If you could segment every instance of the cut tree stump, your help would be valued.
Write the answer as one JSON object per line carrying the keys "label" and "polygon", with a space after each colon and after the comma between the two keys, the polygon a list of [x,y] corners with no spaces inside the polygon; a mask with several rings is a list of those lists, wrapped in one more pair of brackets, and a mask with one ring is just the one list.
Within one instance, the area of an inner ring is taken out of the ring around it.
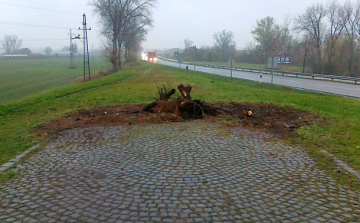
{"label": "cut tree stump", "polygon": [[178,87],[178,89],[180,92],[183,98],[189,100],[187,99],[191,99],[190,93],[193,86],[194,85],[189,85],[185,86],[182,84],[181,83]]}
{"label": "cut tree stump", "polygon": [[171,96],[175,94],[176,90],[171,88],[168,88],[163,85],[162,87],[158,87],[158,94],[160,98],[154,102],[147,105],[140,111],[135,112],[133,113],[144,112],[161,112],[172,113],[176,115],[180,116],[185,119],[196,119],[201,118],[205,115],[215,116],[219,114],[219,111],[227,112],[231,113],[233,112],[225,109],[219,108],[214,107],[205,103],[200,100],[195,100],[191,99],[190,93],[194,85],[185,85],[181,84],[177,86],[181,96],[173,100],[169,100]]}

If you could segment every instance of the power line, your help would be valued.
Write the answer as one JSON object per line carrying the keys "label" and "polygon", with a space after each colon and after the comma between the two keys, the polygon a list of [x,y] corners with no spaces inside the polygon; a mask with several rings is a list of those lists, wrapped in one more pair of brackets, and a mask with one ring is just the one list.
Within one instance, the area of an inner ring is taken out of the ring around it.
{"label": "power line", "polygon": [[62,39],[21,39],[24,41],[65,41],[69,40],[69,38],[66,38]]}
{"label": "power line", "polygon": [[19,26],[33,27],[46,28],[64,29],[69,29],[69,27],[62,27],[54,26],[42,25],[30,24],[22,23],[12,22],[4,21],[0,21],[0,24],[10,25]]}
{"label": "power line", "polygon": [[25,6],[16,4],[8,3],[0,2],[0,4],[2,4],[14,6],[20,7],[33,9],[45,11],[60,13],[65,14],[78,15],[80,14],[67,12],[53,10],[40,8],[28,6]]}

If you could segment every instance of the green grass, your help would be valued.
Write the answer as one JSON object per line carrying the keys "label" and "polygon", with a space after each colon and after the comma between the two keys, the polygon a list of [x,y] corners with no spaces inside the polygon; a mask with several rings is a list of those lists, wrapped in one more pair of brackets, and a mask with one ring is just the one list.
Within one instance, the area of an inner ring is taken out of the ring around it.
{"label": "green grass", "polygon": [[0,183],[5,182],[6,182],[13,179],[17,177],[17,174],[11,171],[6,171],[8,172],[0,172]]}
{"label": "green grass", "polygon": [[[157,96],[157,87],[163,85],[175,87],[180,83],[187,84],[195,84],[192,93],[193,98],[204,100],[211,103],[222,102],[250,102],[257,103],[261,102],[278,104],[300,110],[313,112],[329,120],[327,126],[309,126],[298,130],[299,136],[294,142],[309,149],[309,153],[331,174],[334,165],[331,161],[319,152],[319,148],[323,148],[334,154],[355,169],[360,171],[360,115],[360,100],[321,94],[267,84],[261,84],[249,81],[233,79],[190,71],[187,75],[183,70],[143,62],[136,65],[126,67],[119,72],[90,82],[71,84],[67,86],[60,87],[42,94],[8,104],[0,105],[0,164],[4,163],[36,143],[42,142],[43,139],[34,136],[31,132],[34,127],[78,109],[102,106],[111,106],[129,103],[137,104],[152,102]],[[344,183],[357,183],[354,179],[334,175]]]}
{"label": "green grass", "polygon": [[[6,59],[0,60],[0,104],[12,102],[29,97],[30,96],[36,95],[42,92],[66,85],[74,82],[76,78],[83,76],[83,58],[75,58],[77,69],[68,69],[69,65],[69,58],[49,58],[47,59]],[[100,70],[110,69],[111,65],[105,58],[97,58],[89,62],[92,68],[92,73],[96,73]]]}

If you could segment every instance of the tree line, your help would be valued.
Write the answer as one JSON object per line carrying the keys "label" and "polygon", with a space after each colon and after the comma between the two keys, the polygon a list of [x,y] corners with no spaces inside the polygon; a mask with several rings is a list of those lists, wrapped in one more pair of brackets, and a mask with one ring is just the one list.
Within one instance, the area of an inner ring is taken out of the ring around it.
{"label": "tree line", "polygon": [[[113,66],[113,71],[116,71],[121,68],[123,59],[127,62],[135,61],[138,57],[138,53],[140,50],[142,41],[144,41],[149,28],[152,27],[153,22],[152,17],[152,8],[156,6],[157,0],[92,0],[91,4],[93,7],[94,11],[99,17],[99,22],[101,26],[101,34],[105,37],[106,41],[103,47],[105,56],[108,57]],[[22,41],[15,35],[6,35],[1,43],[6,54],[11,54],[22,53],[24,49],[21,49]],[[52,51],[51,47],[46,47],[44,51],[48,56]],[[73,48],[77,51],[77,45],[73,44]],[[63,52],[69,49],[66,47],[62,48]],[[27,47],[28,53],[31,53]]]}
{"label": "tree line", "polygon": [[[311,68],[312,72],[317,73],[360,76],[360,46],[359,42],[360,34],[360,1],[355,3],[349,0],[341,3],[333,0],[325,4],[316,3],[306,8],[303,13],[286,20],[283,24],[278,24],[274,18],[269,16],[257,21],[255,28],[251,31],[254,41],[247,44],[245,48],[237,50],[233,32],[225,30],[213,33],[214,46],[202,46],[198,49],[189,38],[184,40],[185,48],[184,52],[177,55],[186,61],[228,61],[232,59],[236,62],[265,64],[268,57],[277,56],[286,56],[291,57],[291,63],[302,67],[305,72],[305,67]],[[102,28],[101,33],[106,39],[104,46],[106,56],[110,59],[114,71],[120,69],[123,61],[129,62],[136,60],[148,30],[153,24],[152,11],[158,0],[92,0],[91,4],[99,18],[100,24]],[[13,36],[6,36],[1,46],[9,54],[20,50],[21,40]]]}
{"label": "tree line", "polygon": [[[21,39],[16,35],[5,35],[2,41],[1,42],[1,48],[4,50],[6,55],[21,54],[25,54],[29,56],[35,56],[29,48],[22,48],[22,39]],[[53,50],[50,46],[46,46],[44,50],[44,52],[47,56],[51,56],[50,55]],[[73,46],[74,52],[77,53],[78,48],[76,42]],[[62,47],[62,51],[69,51],[70,47],[66,46]]]}
{"label": "tree line", "polygon": [[360,76],[360,48],[359,44],[360,32],[360,1],[356,2],[347,1],[343,3],[334,0],[324,4],[320,3],[316,3],[306,8],[305,12],[285,21],[284,24],[278,24],[274,18],[269,16],[257,21],[255,28],[251,31],[254,41],[247,44],[245,48],[241,50],[235,50],[234,36],[232,32],[225,30],[214,34],[214,46],[210,47],[204,46],[198,49],[194,46],[190,47],[185,45],[184,60],[209,61],[227,61],[231,58],[237,62],[250,63],[266,63],[268,57],[277,56],[286,56],[291,57],[291,64],[301,66],[304,72],[306,67],[310,67],[314,73]]}
{"label": "tree line", "polygon": [[99,17],[102,28],[102,35],[106,37],[105,49],[106,55],[110,60],[113,66],[113,71],[116,71],[121,68],[123,56],[126,62],[137,60],[139,50],[141,46],[141,42],[144,40],[149,28],[153,25],[152,14],[152,8],[156,6],[157,0],[93,0],[91,4],[94,7],[94,11]]}
{"label": "tree line", "polygon": [[1,47],[4,51],[5,49],[5,54],[7,54],[7,55],[19,53],[21,51],[22,41],[22,40],[17,37],[19,36],[13,35],[5,35],[3,41],[1,41]]}
{"label": "tree line", "polygon": [[[99,17],[99,22],[102,28],[101,33],[105,38],[104,49],[105,55],[109,58],[113,66],[113,70],[116,71],[121,68],[122,61],[130,62],[136,60],[141,47],[141,43],[145,40],[145,36],[153,23],[152,16],[152,8],[156,6],[157,0],[92,0],[91,4],[93,7],[94,11]],[[4,41],[2,41],[2,47],[6,52],[6,54],[12,54],[21,52],[22,41],[15,35],[4,36]],[[51,54],[51,48],[47,47],[44,52],[47,54]],[[67,48],[63,48],[65,51]]]}

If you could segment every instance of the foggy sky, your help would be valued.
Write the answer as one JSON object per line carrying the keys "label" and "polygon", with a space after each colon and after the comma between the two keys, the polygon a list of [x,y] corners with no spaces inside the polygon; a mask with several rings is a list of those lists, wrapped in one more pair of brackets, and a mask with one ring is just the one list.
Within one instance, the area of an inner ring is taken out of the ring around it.
{"label": "foggy sky", "polygon": [[[184,38],[192,40],[197,47],[213,45],[213,33],[224,29],[233,31],[235,38],[237,49],[243,49],[253,38],[250,32],[255,28],[257,20],[270,16],[274,17],[279,24],[283,24],[286,17],[292,18],[304,12],[307,7],[317,2],[327,3],[329,0],[251,0],[158,0],[157,6],[153,11],[154,26],[147,36],[147,41],[142,44],[145,49],[160,50],[172,48],[184,48]],[[82,26],[82,14],[86,12],[88,26],[92,28],[88,33],[90,47],[98,48],[103,43],[97,18],[89,4],[89,0],[17,0],[0,0],[0,40],[3,40],[4,35],[16,35],[23,40],[23,46],[42,53],[45,47],[50,46],[54,51],[69,45],[69,29],[72,28],[74,33],[83,35],[81,31],[77,31],[78,27]],[[29,25],[54,26],[58,28],[33,27]],[[15,6],[7,4],[13,4],[34,7],[30,8]],[[78,47],[82,50],[82,43],[77,39]],[[51,11],[32,9],[34,8],[46,9]],[[342,4],[345,0],[337,1]],[[15,23],[18,25],[12,25],[8,23]],[[60,11],[65,13],[53,12]]]}
{"label": "foggy sky", "polygon": [[[100,31],[100,27],[98,27],[97,18],[92,11],[92,7],[88,5],[89,0],[0,0],[0,40],[3,40],[4,35],[16,35],[23,40],[22,47],[29,48],[34,52],[38,52],[43,53],[43,49],[47,46],[51,47],[53,51],[58,50],[65,46],[69,46],[69,29],[71,28],[74,34],[82,34],[82,31],[77,30],[80,26],[82,29],[83,13],[86,13],[87,23],[92,30],[88,32],[90,50],[94,44],[94,49],[101,45]],[[76,39],[76,42],[80,51],[82,48],[82,42]],[[56,27],[57,28],[41,27],[35,27],[30,25],[36,25]],[[21,7],[7,4],[12,4],[33,7],[31,8]],[[9,22],[16,23],[18,25],[10,25]],[[34,8],[48,9],[46,10],[39,10]]]}

